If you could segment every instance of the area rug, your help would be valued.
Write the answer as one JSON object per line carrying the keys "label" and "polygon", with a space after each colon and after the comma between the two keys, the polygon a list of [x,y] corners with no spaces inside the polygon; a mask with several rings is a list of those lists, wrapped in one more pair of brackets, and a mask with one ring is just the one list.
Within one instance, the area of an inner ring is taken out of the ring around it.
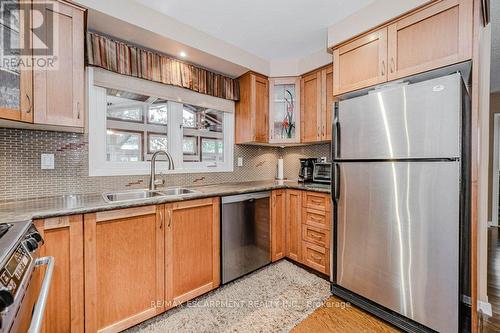
{"label": "area rug", "polygon": [[207,294],[129,329],[127,332],[253,332],[288,332],[321,305],[330,295],[329,282],[287,261],[283,260],[257,271]]}

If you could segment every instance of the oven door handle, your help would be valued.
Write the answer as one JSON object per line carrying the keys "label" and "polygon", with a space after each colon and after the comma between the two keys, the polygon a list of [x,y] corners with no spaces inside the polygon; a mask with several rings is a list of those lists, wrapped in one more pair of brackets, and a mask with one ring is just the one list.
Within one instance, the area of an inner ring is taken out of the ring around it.
{"label": "oven door handle", "polygon": [[35,264],[35,268],[45,265],[47,266],[45,273],[41,286],[39,295],[37,301],[35,305],[31,322],[28,333],[39,333],[41,329],[45,308],[46,305],[53,273],[54,265],[54,257],[50,256],[45,257],[36,259]]}

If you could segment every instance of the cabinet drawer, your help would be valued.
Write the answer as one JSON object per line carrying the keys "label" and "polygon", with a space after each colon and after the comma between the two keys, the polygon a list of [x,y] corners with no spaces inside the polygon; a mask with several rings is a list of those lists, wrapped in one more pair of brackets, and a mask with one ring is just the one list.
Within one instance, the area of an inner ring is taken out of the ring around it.
{"label": "cabinet drawer", "polygon": [[304,192],[303,197],[303,207],[310,208],[321,211],[326,212],[330,210],[330,197],[328,194],[324,194],[313,192]]}
{"label": "cabinet drawer", "polygon": [[308,208],[303,208],[302,213],[303,211],[302,218],[302,224],[308,225],[319,228],[330,229],[330,213],[319,210],[312,209]]}
{"label": "cabinet drawer", "polygon": [[302,238],[303,240],[326,248],[330,248],[330,231],[326,229],[303,224],[302,227]]}
{"label": "cabinet drawer", "polygon": [[305,241],[302,241],[302,251],[303,263],[309,267],[314,269],[325,274],[329,274],[330,264],[329,255],[329,251],[324,247],[318,246]]}

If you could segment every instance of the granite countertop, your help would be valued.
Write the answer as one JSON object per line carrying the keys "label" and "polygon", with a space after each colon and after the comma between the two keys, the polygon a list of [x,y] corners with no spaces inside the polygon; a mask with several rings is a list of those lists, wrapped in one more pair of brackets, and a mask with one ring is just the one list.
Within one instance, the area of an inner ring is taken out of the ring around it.
{"label": "granite countertop", "polygon": [[320,192],[325,193],[330,193],[330,185],[312,184],[303,184],[296,181],[277,181],[271,180],[267,181],[260,181],[218,184],[219,185],[207,185],[188,188],[200,191],[197,193],[174,197],[159,197],[116,203],[109,203],[105,201],[100,193],[96,194],[91,194],[71,195],[14,201],[0,205],[0,223],[4,223],[69,215],[90,213],[100,211],[166,203],[178,201],[204,198],[218,196],[222,196],[287,188]]}

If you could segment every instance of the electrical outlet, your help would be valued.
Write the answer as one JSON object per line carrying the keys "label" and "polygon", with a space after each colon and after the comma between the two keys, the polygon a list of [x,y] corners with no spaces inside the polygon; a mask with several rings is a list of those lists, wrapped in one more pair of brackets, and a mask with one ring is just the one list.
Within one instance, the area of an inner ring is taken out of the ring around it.
{"label": "electrical outlet", "polygon": [[50,170],[54,169],[54,154],[41,154],[41,169],[46,170]]}
{"label": "electrical outlet", "polygon": [[238,157],[237,164],[238,167],[242,167],[243,165],[243,157]]}

